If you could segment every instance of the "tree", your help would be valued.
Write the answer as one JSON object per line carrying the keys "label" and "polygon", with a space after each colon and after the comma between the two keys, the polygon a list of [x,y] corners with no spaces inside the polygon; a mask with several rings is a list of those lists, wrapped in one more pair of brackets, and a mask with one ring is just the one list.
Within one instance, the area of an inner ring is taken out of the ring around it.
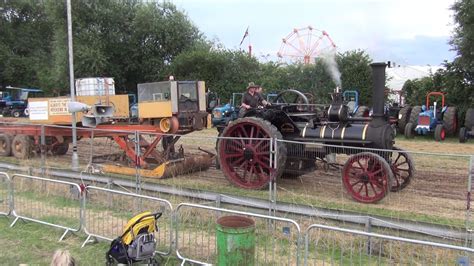
{"label": "tree", "polygon": [[341,72],[342,87],[344,90],[353,89],[358,90],[359,94],[359,105],[371,105],[372,85],[372,71],[370,65],[372,61],[369,55],[365,51],[361,50],[353,50],[351,51],[347,51],[339,55],[337,58],[338,65]]}
{"label": "tree", "polygon": [[427,93],[434,91],[441,91],[440,88],[435,86],[433,76],[430,76],[419,79],[409,80],[408,79],[405,83],[402,89],[405,93],[405,97],[406,103],[415,106],[419,106],[425,103]]}
{"label": "tree", "polygon": [[210,44],[201,46],[191,50],[183,52],[176,57],[168,69],[168,73],[175,76],[177,79],[186,80],[205,80],[207,88],[218,93],[221,98],[226,100],[232,98],[232,93],[244,91],[248,83],[257,81],[257,78],[260,71],[258,61],[253,57],[249,57],[245,52],[220,49]]}
{"label": "tree", "polygon": [[[74,60],[76,77],[100,76],[114,77],[119,92],[134,91],[137,83],[149,82],[165,79],[164,70],[178,54],[188,49],[201,40],[202,35],[183,13],[177,10],[175,6],[169,2],[157,3],[142,3],[138,1],[117,1],[113,0],[95,1],[73,1]],[[65,17],[63,5],[57,5],[56,1],[50,0],[50,15],[55,23],[54,32],[55,39],[53,52],[55,60],[54,68],[51,73],[55,82],[68,79],[63,67],[67,63],[65,40]],[[63,82],[62,87],[66,86]]]}
{"label": "tree", "polygon": [[0,86],[5,87],[5,85],[35,87],[41,87],[41,82],[38,73],[47,68],[50,62],[49,56],[51,51],[49,46],[52,36],[50,29],[51,25],[47,18],[43,2],[30,0],[20,0],[16,1],[0,1],[0,8],[0,45]]}
{"label": "tree", "polygon": [[[202,41],[202,34],[189,20],[186,15],[169,2],[151,3],[133,0],[124,1],[110,0],[95,1],[79,0],[72,2],[73,37],[75,77],[106,76],[115,77],[117,92],[133,91],[137,83],[160,80],[164,79],[164,70],[177,55]],[[0,1],[0,81],[0,85],[29,86],[40,87],[48,91],[57,91],[67,94],[69,90],[67,33],[65,1],[49,0],[38,1],[32,0],[7,1]]]}
{"label": "tree", "polygon": [[454,12],[455,30],[450,43],[451,43],[454,48],[457,52],[457,56],[455,60],[456,67],[464,72],[464,77],[472,87],[474,80],[474,5],[474,1],[470,0],[457,0],[451,8]]}

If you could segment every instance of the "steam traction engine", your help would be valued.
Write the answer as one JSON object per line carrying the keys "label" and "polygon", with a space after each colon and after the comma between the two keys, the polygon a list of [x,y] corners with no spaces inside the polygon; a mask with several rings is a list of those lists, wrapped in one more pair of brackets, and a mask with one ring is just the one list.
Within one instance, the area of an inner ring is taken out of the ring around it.
{"label": "steam traction engine", "polygon": [[[276,98],[273,105],[267,108],[250,110],[244,116],[230,123],[224,130],[217,146],[220,166],[228,180],[237,186],[250,189],[262,189],[268,185],[272,177],[278,178],[283,175],[299,175],[314,171],[317,159],[325,161],[328,154],[341,153],[350,155],[342,170],[342,176],[344,187],[354,200],[366,203],[373,203],[379,201],[390,191],[398,191],[407,186],[414,173],[414,167],[411,159],[407,153],[394,147],[394,132],[384,114],[385,63],[372,63],[374,84],[373,93],[373,115],[369,118],[351,118],[348,114],[348,108],[344,103],[342,93],[337,89],[332,95],[332,103],[327,110],[322,111],[314,110],[304,94],[296,90],[287,90],[280,93]],[[271,144],[269,138],[279,139],[272,158]],[[384,150],[364,151],[361,147]],[[273,159],[276,163],[276,168],[270,167]]]}

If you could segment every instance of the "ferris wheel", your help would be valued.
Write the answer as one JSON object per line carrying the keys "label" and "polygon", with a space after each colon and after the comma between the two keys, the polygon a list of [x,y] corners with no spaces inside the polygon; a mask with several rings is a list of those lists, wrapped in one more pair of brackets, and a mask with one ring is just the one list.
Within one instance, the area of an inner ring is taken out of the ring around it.
{"label": "ferris wheel", "polygon": [[277,56],[283,60],[287,60],[299,62],[306,64],[314,63],[316,58],[325,53],[334,53],[337,47],[326,31],[322,31],[309,26],[308,27],[297,29],[296,28],[282,40],[282,44],[278,53]]}

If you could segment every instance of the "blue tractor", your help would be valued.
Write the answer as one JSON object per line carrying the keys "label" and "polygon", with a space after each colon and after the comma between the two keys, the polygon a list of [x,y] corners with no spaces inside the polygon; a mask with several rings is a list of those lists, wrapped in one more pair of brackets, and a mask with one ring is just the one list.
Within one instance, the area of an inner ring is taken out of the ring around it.
{"label": "blue tractor", "polygon": [[[405,131],[405,138],[413,138],[415,133],[419,135],[427,135],[434,132],[434,137],[436,141],[443,141],[447,135],[454,135],[457,130],[457,111],[455,107],[445,105],[445,94],[441,92],[431,92],[427,94],[426,101],[426,105],[421,106],[421,111],[418,115],[417,124],[410,122],[406,124]],[[432,96],[441,97],[441,107],[435,100],[432,106],[430,106],[430,99]]]}
{"label": "blue tractor", "polygon": [[354,90],[347,90],[343,92],[343,97],[344,101],[348,107],[349,115],[353,117],[368,117],[370,109],[366,106],[359,106],[359,95],[358,91]]}
{"label": "blue tractor", "polygon": [[226,104],[222,106],[215,107],[212,111],[212,125],[218,129],[219,133],[230,121],[237,120],[240,109],[240,104],[243,93],[233,93],[232,100],[231,102]]}
{"label": "blue tractor", "polygon": [[2,99],[0,99],[0,107],[1,115],[5,117],[10,116],[17,118],[23,116],[29,116],[28,103],[28,98],[39,97],[43,97],[43,92],[41,89],[31,88],[20,88],[7,86],[2,93]]}

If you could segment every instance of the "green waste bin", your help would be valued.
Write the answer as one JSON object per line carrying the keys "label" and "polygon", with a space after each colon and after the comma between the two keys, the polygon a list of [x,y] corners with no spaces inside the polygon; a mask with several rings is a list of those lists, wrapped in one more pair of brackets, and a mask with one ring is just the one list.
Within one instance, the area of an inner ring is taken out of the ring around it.
{"label": "green waste bin", "polygon": [[251,218],[239,216],[226,216],[218,218],[217,222],[217,230],[216,234],[217,246],[217,265],[222,266],[238,265],[247,266],[253,266],[255,257],[255,221]]}

